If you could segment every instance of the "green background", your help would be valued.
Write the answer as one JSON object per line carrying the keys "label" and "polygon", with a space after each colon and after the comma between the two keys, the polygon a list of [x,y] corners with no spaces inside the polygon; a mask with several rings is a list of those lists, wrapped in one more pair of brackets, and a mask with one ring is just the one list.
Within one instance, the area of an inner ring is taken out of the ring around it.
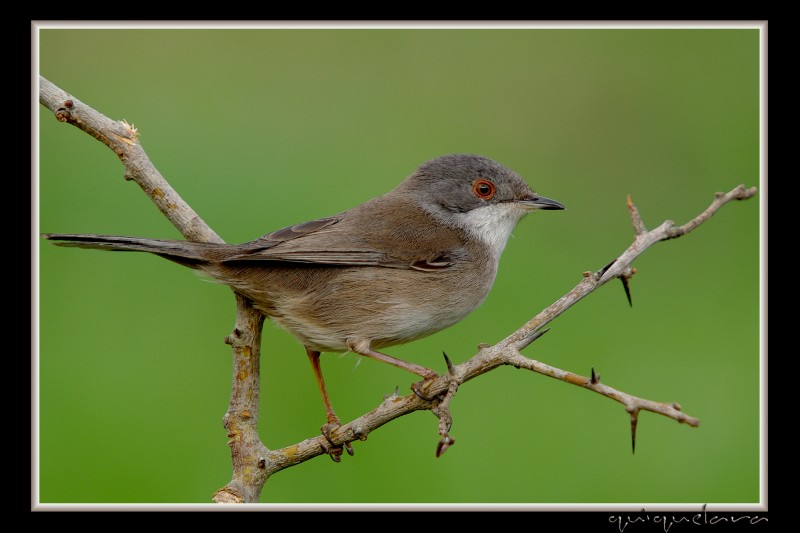
{"label": "green background", "polygon": [[[473,356],[478,342],[496,343],[579,282],[583,271],[599,269],[624,250],[633,237],[624,199],[630,193],[651,228],[670,218],[681,224],[705,209],[716,192],[759,183],[759,32],[755,29],[450,29],[294,30],[284,29],[43,29],[40,34],[40,74],[111,118],[133,122],[151,159],[171,184],[227,242],[242,242],[283,226],[339,212],[391,189],[422,162],[445,153],[461,152],[485,154],[522,174],[539,193],[565,203],[567,211],[537,213],[522,220],[506,248],[494,289],[482,307],[450,330],[387,352],[443,371],[442,349],[457,363]],[[655,245],[636,262],[631,309],[618,282],[605,286],[555,321],[551,332],[526,350],[526,355],[586,376],[594,366],[607,384],[651,400],[680,402],[685,412],[703,420],[697,430],[648,412],[640,416],[636,455],[631,454],[628,414],[612,400],[537,374],[503,367],[463,386],[452,404],[456,445],[436,460],[437,420],[427,411],[406,416],[378,430],[337,465],[324,456],[273,476],[262,492],[262,502],[443,503],[759,502],[760,462],[759,220],[764,196],[727,206],[692,235]],[[159,257],[57,248],[34,237],[39,255],[38,488],[41,502],[205,502],[230,479],[230,458],[222,422],[232,377],[229,348],[221,342],[234,325],[234,299],[229,291]],[[39,230],[181,238],[134,183],[124,181],[120,163],[108,148],[39,107]],[[261,434],[266,446],[276,449],[316,435],[325,415],[304,350],[292,337],[268,323],[264,333]],[[388,365],[328,354],[321,361],[335,407],[345,421],[375,408],[397,384],[405,392],[415,377]]]}

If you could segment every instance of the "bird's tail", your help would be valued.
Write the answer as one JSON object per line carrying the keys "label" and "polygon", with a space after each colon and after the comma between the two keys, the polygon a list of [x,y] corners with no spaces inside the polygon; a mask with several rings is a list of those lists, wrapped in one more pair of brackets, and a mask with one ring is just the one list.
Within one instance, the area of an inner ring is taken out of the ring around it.
{"label": "bird's tail", "polygon": [[46,239],[56,241],[56,245],[62,246],[117,251],[130,251],[149,252],[190,267],[195,267],[206,262],[218,260],[225,244],[203,243],[175,240],[165,240],[120,236],[89,234],[66,234],[46,233],[41,236]]}

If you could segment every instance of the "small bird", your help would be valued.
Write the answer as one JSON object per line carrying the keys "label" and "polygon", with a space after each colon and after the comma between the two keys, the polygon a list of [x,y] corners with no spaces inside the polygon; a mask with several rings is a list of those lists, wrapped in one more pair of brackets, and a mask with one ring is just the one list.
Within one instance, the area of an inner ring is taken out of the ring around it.
{"label": "small bird", "polygon": [[327,423],[322,430],[326,436],[341,425],[328,396],[320,366],[320,352],[352,352],[402,368],[427,380],[438,376],[431,369],[387,355],[377,350],[426,337],[459,322],[483,302],[494,283],[500,256],[519,219],[535,209],[562,210],[563,204],[535,193],[517,173],[490,159],[479,155],[451,154],[424,163],[392,191],[336,215],[280,229],[249,242],[234,245],[89,234],[42,234],[59,245],[108,250],[149,252],[204,273],[250,299],[255,307],[297,338],[306,349],[326,408]]}

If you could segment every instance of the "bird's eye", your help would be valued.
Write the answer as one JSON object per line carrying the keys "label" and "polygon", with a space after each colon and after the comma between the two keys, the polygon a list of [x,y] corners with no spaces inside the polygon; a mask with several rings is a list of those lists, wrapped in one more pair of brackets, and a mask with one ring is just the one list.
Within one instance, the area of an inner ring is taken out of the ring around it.
{"label": "bird's eye", "polygon": [[473,182],[472,189],[473,194],[479,198],[485,200],[489,200],[494,196],[496,192],[496,188],[494,184],[490,181],[483,179],[478,179]]}

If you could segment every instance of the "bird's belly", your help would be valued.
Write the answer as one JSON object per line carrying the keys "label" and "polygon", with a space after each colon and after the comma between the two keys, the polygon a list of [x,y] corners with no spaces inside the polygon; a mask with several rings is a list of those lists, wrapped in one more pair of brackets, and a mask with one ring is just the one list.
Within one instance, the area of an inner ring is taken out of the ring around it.
{"label": "bird's belly", "polygon": [[[343,352],[348,350],[347,339],[368,339],[373,349],[404,343],[427,336],[457,323],[483,302],[494,280],[494,272],[465,276],[452,276],[452,271],[427,272],[373,267],[339,268],[323,267],[309,267],[302,276],[297,271],[273,272],[264,281],[263,290],[244,291],[256,305],[282,327],[298,338],[306,347],[323,352]],[[465,284],[452,282],[453,278],[474,280]]]}

